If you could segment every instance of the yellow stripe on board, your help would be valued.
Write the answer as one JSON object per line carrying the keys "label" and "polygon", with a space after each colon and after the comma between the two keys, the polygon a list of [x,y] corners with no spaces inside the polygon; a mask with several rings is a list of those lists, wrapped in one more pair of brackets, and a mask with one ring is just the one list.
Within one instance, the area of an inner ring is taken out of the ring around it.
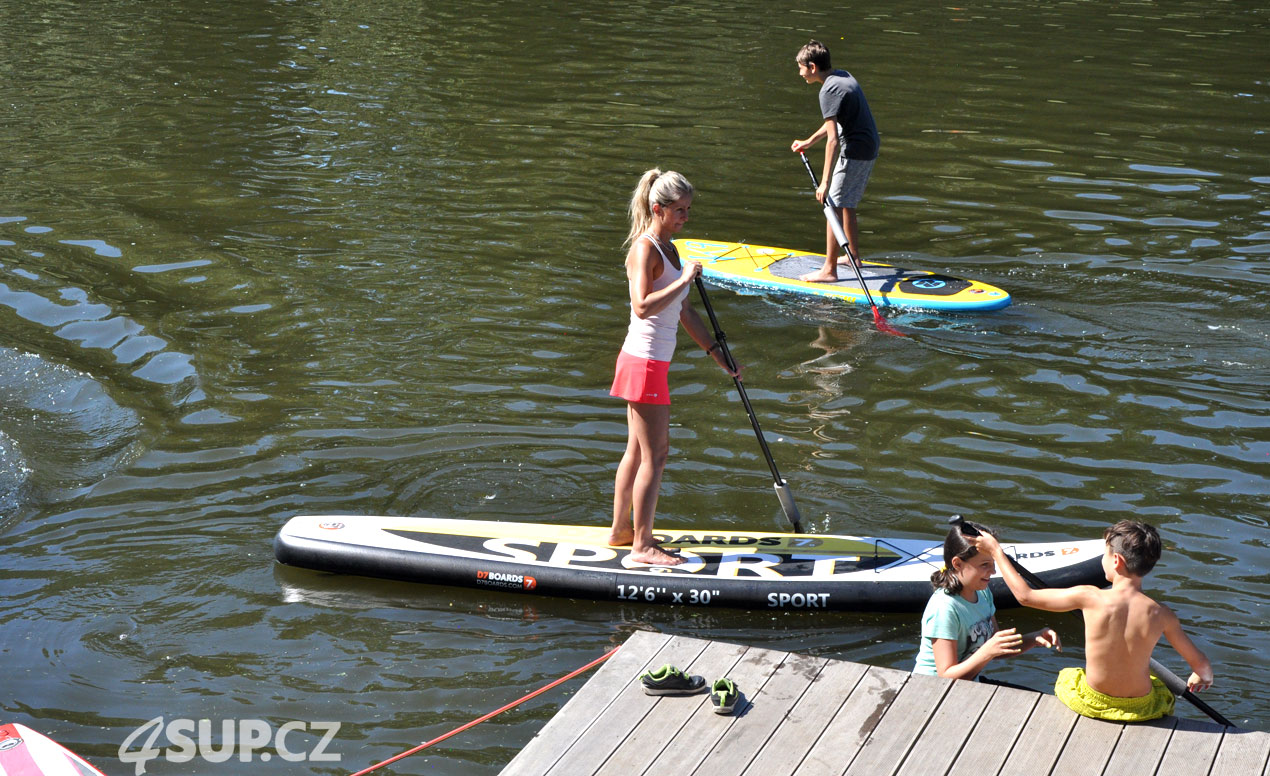
{"label": "yellow stripe on board", "polygon": [[[834,536],[812,536],[757,532],[703,531],[666,529],[656,531],[655,536],[664,546],[704,554],[747,552],[787,555],[862,556],[885,558],[901,558],[900,554],[885,545],[872,541]],[[563,543],[607,548],[608,527],[599,527],[441,519],[416,519],[411,522],[390,523],[383,528],[397,533],[527,541],[556,544]]]}

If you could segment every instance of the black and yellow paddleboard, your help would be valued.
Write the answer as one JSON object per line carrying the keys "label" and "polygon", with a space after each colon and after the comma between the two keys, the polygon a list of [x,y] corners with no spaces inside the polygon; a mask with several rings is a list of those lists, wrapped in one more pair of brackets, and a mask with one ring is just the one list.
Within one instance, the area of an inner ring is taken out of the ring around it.
{"label": "black and yellow paddleboard", "polygon": [[[847,266],[838,267],[839,280],[831,283],[805,282],[797,278],[822,267],[825,255],[780,248],[708,240],[678,239],[673,241],[682,259],[700,261],[706,280],[764,290],[834,298],[855,304],[868,304],[867,299],[853,271]],[[864,261],[861,273],[876,305],[883,307],[905,307],[957,312],[980,312],[1004,308],[1012,302],[1006,291],[979,281],[962,279],[921,270],[904,269],[881,263]]]}
{"label": "black and yellow paddleboard", "polygon": [[[656,535],[663,547],[676,552],[687,562],[670,568],[630,562],[630,548],[607,546],[608,527],[594,527],[432,518],[330,515],[292,517],[274,540],[275,555],[282,563],[319,570],[517,593],[604,600],[743,608],[878,611],[921,611],[931,593],[930,575],[942,562],[942,541],[820,535],[661,528]],[[1008,551],[1052,586],[1103,583],[1101,539],[1007,546]],[[991,584],[998,605],[1013,605],[1013,597],[998,577]]]}

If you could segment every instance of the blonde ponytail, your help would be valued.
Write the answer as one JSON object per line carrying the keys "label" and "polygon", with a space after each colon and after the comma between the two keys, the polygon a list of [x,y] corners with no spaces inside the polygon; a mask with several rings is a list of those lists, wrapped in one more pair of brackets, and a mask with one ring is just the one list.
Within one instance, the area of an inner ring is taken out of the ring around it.
{"label": "blonde ponytail", "polygon": [[693,196],[694,189],[684,176],[674,171],[663,172],[658,168],[652,168],[643,174],[633,193],[629,208],[631,227],[623,246],[630,244],[648,229],[652,222],[653,215],[652,208],[653,203],[665,207],[685,196]]}

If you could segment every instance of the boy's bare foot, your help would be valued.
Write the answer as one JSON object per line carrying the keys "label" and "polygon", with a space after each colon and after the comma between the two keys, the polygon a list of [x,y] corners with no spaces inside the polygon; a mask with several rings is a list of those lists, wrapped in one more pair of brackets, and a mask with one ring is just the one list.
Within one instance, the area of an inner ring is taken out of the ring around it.
{"label": "boy's bare foot", "polygon": [[839,279],[836,274],[821,270],[809,273],[799,276],[799,281],[810,282],[835,282]]}
{"label": "boy's bare foot", "polygon": [[631,561],[645,564],[661,566],[670,566],[679,565],[685,563],[685,559],[668,553],[655,545],[643,551],[632,551],[629,557]]}
{"label": "boy's bare foot", "polygon": [[623,547],[632,545],[634,536],[633,529],[629,532],[623,533],[617,533],[611,532],[607,542],[609,546]]}

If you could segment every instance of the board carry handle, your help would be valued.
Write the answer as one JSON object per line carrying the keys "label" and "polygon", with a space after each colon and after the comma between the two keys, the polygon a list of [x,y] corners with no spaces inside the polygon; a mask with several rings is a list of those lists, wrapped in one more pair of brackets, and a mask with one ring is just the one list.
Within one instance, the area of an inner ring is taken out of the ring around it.
{"label": "board carry handle", "polygon": [[[802,533],[801,518],[799,511],[786,481],[781,477],[741,380],[739,376],[733,376],[733,380],[753,428],[774,480],[774,488],[784,513],[796,533]],[[706,291],[702,278],[698,275],[695,282],[710,321],[726,365],[731,372],[736,373],[736,363],[727,344],[726,336],[721,329]]]}
{"label": "board carry handle", "polygon": [[[908,336],[888,325],[883,317],[870,292],[862,274],[860,263],[852,250],[849,240],[844,232],[831,196],[827,191],[822,210],[839,244],[845,252],[867,301],[872,310],[875,326],[881,331],[898,336]],[[814,191],[819,188],[819,184],[805,153],[800,152],[800,157],[812,181]]]}
{"label": "board carry handle", "polygon": [[[1150,669],[1174,694],[1182,697],[1219,724],[1232,728],[1236,726],[1192,692],[1181,678],[1155,659],[1150,658]],[[1026,568],[1012,556],[1005,553],[1011,564],[1033,589],[1046,589],[1051,587],[1038,576]],[[948,519],[950,524],[958,526],[964,536],[976,537],[981,533],[972,526],[967,524],[961,515],[955,515]],[[1072,614],[1079,616],[1073,609]]]}

